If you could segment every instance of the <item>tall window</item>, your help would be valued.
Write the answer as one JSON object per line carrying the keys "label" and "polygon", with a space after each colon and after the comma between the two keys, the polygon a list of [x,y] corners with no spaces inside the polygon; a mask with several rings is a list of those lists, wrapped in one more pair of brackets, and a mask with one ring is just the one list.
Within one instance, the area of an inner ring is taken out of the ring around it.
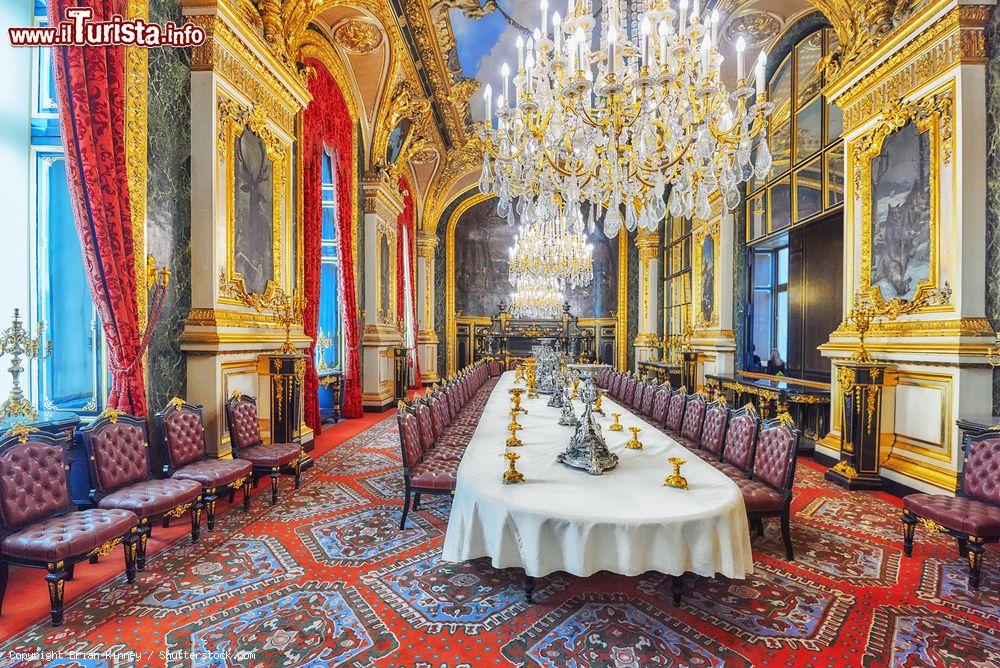
{"label": "tall window", "polygon": [[[65,157],[61,143],[56,93],[49,49],[33,48],[31,61],[30,128],[29,244],[31,265],[28,278],[29,316],[31,324],[43,322],[53,347],[51,356],[38,363],[31,394],[37,406],[50,410],[66,410],[84,413],[101,411],[108,389],[108,376],[106,370],[106,353],[101,325],[90,295],[84,269],[78,234],[74,223],[67,183]],[[34,5],[35,24],[46,24],[45,5],[37,1]]]}
{"label": "tall window", "polygon": [[332,156],[324,152],[322,159],[322,220],[321,243],[321,272],[318,343],[316,351],[316,364],[319,371],[331,370],[342,371],[343,336],[342,315],[340,304],[340,263],[338,251],[337,228],[337,210],[335,182],[335,166]]}
{"label": "tall window", "polygon": [[752,343],[751,356],[759,357],[759,364],[765,364],[772,348],[777,348],[782,359],[787,359],[788,353],[787,333],[788,329],[788,270],[789,254],[788,247],[784,246],[775,250],[759,249],[752,251],[752,273],[753,277],[751,303],[751,337]]}
{"label": "tall window", "polygon": [[664,279],[664,322],[666,334],[680,336],[689,324],[691,301],[691,221],[680,217],[673,217],[669,221],[665,230],[665,243],[663,263]]}

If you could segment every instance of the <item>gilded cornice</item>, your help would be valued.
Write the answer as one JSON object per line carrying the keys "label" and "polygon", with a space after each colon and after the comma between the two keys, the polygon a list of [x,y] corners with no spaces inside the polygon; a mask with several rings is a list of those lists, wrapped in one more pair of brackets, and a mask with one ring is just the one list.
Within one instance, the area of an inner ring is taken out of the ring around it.
{"label": "gilded cornice", "polygon": [[[868,337],[881,336],[908,337],[995,337],[994,329],[986,318],[961,318],[957,319],[931,320],[926,319],[889,321],[877,320],[872,322],[867,333]],[[831,339],[842,337],[857,337],[857,329],[852,323],[844,321],[831,335]]]}
{"label": "gilded cornice", "polygon": [[364,195],[363,209],[365,214],[376,214],[381,220],[391,222],[394,226],[397,219],[403,210],[403,199],[395,183],[391,182],[385,175],[369,173],[362,178],[362,184]]}
{"label": "gilded cornice", "polygon": [[984,28],[992,7],[983,5],[962,5],[953,9],[901,47],[894,53],[839,95],[837,102],[843,110],[845,130],[849,131],[861,125],[888,106],[954,67],[963,64],[983,64],[986,59]]}
{"label": "gilded cornice", "polygon": [[200,308],[192,308],[189,312],[185,323],[185,327],[205,327],[216,328],[220,327],[278,329],[283,325],[278,317],[255,312],[246,312],[222,309]]}

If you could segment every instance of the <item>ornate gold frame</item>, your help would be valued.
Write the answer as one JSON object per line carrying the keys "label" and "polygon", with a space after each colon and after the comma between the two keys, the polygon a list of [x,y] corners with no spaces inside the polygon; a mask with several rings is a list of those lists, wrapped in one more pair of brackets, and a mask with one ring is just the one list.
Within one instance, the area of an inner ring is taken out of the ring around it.
{"label": "ornate gold frame", "polygon": [[[445,245],[446,284],[445,289],[446,371],[446,375],[454,374],[457,370],[457,327],[455,307],[455,234],[458,222],[463,214],[475,205],[493,197],[484,195],[478,191],[478,186],[473,184],[455,197],[460,197],[471,190],[476,191],[454,208],[446,222]],[[628,294],[627,278],[628,274],[628,236],[623,230],[618,237],[619,244],[618,281],[617,285],[618,301],[614,319],[616,323],[616,355],[619,368],[624,369],[627,363],[628,322],[627,318]],[[597,322],[604,319],[585,319]]]}
{"label": "ornate gold frame", "polygon": [[[918,300],[939,287],[940,226],[941,214],[941,167],[951,161],[953,126],[953,90],[951,84],[912,102],[898,101],[890,105],[876,124],[853,145],[854,175],[854,195],[861,203],[861,259],[859,281],[859,291],[869,297],[877,307],[886,303],[880,288],[871,284],[872,256],[872,214],[871,161],[880,154],[885,140],[912,120],[921,133],[930,132],[930,259],[929,278],[919,284],[912,300]],[[924,311],[949,310],[953,307],[932,306],[918,309]]]}
{"label": "ornate gold frame", "polygon": [[[703,224],[692,233],[693,252],[692,275],[692,310],[695,314],[693,319],[696,328],[706,328],[719,327],[720,319],[719,303],[720,299],[720,285],[718,277],[720,250],[721,218],[717,218],[713,221]],[[702,289],[702,275],[703,245],[705,237],[711,237],[713,241],[713,260],[716,273],[713,279],[713,310],[711,316],[708,320],[704,319],[701,307]]]}
{"label": "ornate gold frame", "polygon": [[[145,329],[147,318],[147,293],[145,287],[147,258],[145,248],[148,166],[147,162],[148,140],[148,49],[129,45],[125,50],[125,117],[124,130],[126,166],[129,192],[135,272],[137,281],[136,301],[140,331]],[[149,15],[149,0],[127,0],[126,18],[147,20]]]}
{"label": "ornate gold frame", "polygon": [[[397,307],[396,299],[397,291],[397,232],[395,222],[381,221],[377,224],[375,244],[375,271],[377,288],[375,292],[376,304],[376,311],[380,324],[394,326]],[[382,304],[382,288],[381,284],[382,272],[382,262],[381,245],[384,238],[389,248],[389,283],[388,294],[389,304]]]}
{"label": "ornate gold frame", "polygon": [[[226,254],[226,263],[220,279],[220,302],[248,306],[257,310],[263,310],[271,306],[283,289],[282,270],[282,239],[285,233],[284,219],[289,204],[286,190],[288,181],[289,149],[287,142],[271,129],[265,116],[259,106],[248,107],[220,93],[217,102],[218,124],[218,158],[225,164]],[[237,272],[235,266],[235,164],[233,160],[236,139],[248,128],[261,138],[273,167],[272,259],[273,273],[263,293],[248,293],[243,277]]]}

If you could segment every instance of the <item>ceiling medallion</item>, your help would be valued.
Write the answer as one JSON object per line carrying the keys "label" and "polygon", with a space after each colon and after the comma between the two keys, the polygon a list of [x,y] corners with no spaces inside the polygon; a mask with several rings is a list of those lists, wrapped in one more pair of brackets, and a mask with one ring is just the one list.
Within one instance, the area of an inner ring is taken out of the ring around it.
{"label": "ceiling medallion", "polygon": [[364,19],[347,19],[338,25],[333,32],[333,39],[343,48],[353,53],[362,54],[370,54],[379,48],[383,41],[383,33],[373,21]]}
{"label": "ceiling medallion", "polygon": [[735,43],[742,34],[748,46],[753,47],[761,46],[776,36],[781,29],[783,22],[779,17],[769,12],[757,10],[750,10],[736,17],[727,24],[725,31],[728,42]]}

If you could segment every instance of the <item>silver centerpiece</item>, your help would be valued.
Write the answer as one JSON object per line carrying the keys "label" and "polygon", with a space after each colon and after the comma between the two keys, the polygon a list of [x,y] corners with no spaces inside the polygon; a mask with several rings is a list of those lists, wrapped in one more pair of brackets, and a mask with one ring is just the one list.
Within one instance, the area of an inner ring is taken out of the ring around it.
{"label": "silver centerpiece", "polygon": [[[604,472],[612,469],[618,464],[618,456],[609,451],[602,434],[602,429],[594,416],[593,405],[598,393],[593,381],[594,374],[605,365],[577,364],[568,367],[578,373],[581,383],[578,393],[584,405],[584,412],[577,425],[575,432],[566,449],[557,456],[557,461],[572,467],[583,469],[592,475],[600,475]],[[566,399],[567,404],[573,404],[570,400]]]}
{"label": "silver centerpiece", "polygon": [[574,410],[572,401],[566,388],[564,388],[560,391],[566,393],[562,401],[562,411],[558,423],[563,426],[577,426],[579,422]]}
{"label": "silver centerpiece", "polygon": [[556,373],[556,385],[551,397],[547,403],[547,406],[557,408],[561,408],[564,406],[563,393],[564,395],[565,381],[563,375],[560,373]]}
{"label": "silver centerpiece", "polygon": [[543,341],[541,344],[532,348],[532,353],[536,361],[536,389],[541,394],[553,394],[556,390],[557,380],[560,364],[560,356],[551,346],[550,341]]}

